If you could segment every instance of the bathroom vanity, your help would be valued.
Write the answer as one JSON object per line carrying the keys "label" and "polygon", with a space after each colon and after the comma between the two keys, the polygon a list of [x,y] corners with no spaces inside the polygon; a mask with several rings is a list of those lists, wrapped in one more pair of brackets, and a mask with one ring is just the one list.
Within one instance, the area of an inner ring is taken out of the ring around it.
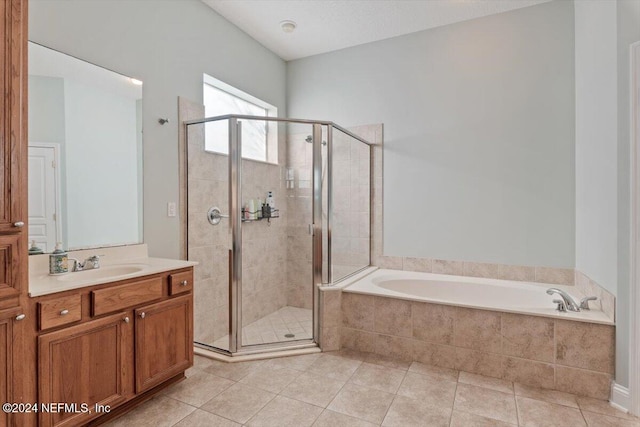
{"label": "bathroom vanity", "polygon": [[[6,404],[0,412],[0,427],[73,426],[100,424],[134,407],[170,384],[184,378],[184,371],[193,364],[193,262],[148,258],[145,245],[133,243],[142,241],[141,190],[136,191],[137,206],[122,223],[130,226],[112,227],[89,211],[72,216],[69,204],[41,218],[53,218],[54,226],[36,222],[37,213],[27,209],[28,184],[39,180],[27,179],[28,161],[32,154],[27,135],[27,56],[27,0],[6,0],[0,3],[0,26],[5,42],[0,52],[2,107],[0,117],[0,300],[0,403]],[[92,255],[107,255],[99,268],[56,276],[48,276],[48,255],[27,256],[29,235],[38,232],[38,227],[49,230],[47,242],[76,239],[76,247],[110,247],[70,253],[83,259]],[[129,174],[133,183],[141,179],[141,169],[135,167],[140,158],[141,140],[134,135],[131,139],[137,154]],[[82,193],[82,208],[110,212]],[[83,222],[77,218],[93,218],[89,230],[70,227]],[[125,227],[129,237],[119,238],[122,243],[97,240],[118,236]],[[141,101],[132,98],[130,110],[136,113],[136,107]],[[104,155],[102,168],[114,170]],[[106,197],[106,191],[94,191],[89,193]],[[96,237],[96,241],[82,242],[80,238]],[[40,198],[28,205],[37,208]]]}
{"label": "bathroom vanity", "polygon": [[[174,382],[184,378],[184,372],[193,362],[193,262],[146,257],[146,244],[129,247],[99,249],[109,260],[96,269],[55,276],[48,275],[46,270],[48,255],[30,256],[30,300],[26,317],[32,319],[34,340],[37,346],[37,386],[38,402],[45,404],[61,402],[78,406],[59,411],[39,411],[38,426],[76,426],[91,422],[100,423],[122,413]],[[81,259],[95,250],[72,252]]]}

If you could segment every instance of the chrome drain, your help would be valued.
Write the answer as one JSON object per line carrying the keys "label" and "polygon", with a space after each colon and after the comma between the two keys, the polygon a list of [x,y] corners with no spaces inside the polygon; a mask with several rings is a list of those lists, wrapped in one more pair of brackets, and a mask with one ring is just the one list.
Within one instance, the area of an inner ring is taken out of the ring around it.
{"label": "chrome drain", "polygon": [[286,338],[294,338],[295,336],[295,334],[289,333],[288,333],[283,336]]}

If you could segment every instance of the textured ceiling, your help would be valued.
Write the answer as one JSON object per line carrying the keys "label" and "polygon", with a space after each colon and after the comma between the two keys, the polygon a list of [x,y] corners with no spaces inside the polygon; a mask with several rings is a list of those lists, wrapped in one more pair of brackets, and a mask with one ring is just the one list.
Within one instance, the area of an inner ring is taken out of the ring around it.
{"label": "textured ceiling", "polygon": [[[462,21],[546,2],[551,0],[340,0],[201,0],[283,59],[290,60],[327,52]],[[284,20],[294,20],[298,26],[295,32],[288,34],[281,30],[279,23]]]}

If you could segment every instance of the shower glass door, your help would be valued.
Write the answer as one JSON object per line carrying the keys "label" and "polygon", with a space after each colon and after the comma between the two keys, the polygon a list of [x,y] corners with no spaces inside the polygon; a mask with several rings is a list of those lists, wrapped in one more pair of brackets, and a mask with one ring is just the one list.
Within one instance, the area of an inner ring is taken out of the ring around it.
{"label": "shower glass door", "polygon": [[196,345],[227,354],[244,354],[280,348],[313,347],[318,336],[318,312],[317,285],[326,282],[329,269],[329,220],[330,164],[331,130],[328,123],[247,116],[222,116],[186,122],[187,159],[187,258],[199,262],[195,269],[195,302],[194,329]]}
{"label": "shower glass door", "polygon": [[229,125],[229,119],[186,125],[187,177],[187,252],[189,260],[197,261],[198,265],[194,267],[195,280],[194,293],[194,339],[196,343],[226,352],[233,348],[230,344],[231,316],[229,298],[230,259],[232,247],[232,230],[229,215],[230,211]]}
{"label": "shower glass door", "polygon": [[240,147],[242,153],[248,149],[260,154],[256,147],[263,147],[262,158],[241,158],[239,197],[242,217],[239,223],[241,236],[241,253],[236,253],[236,261],[241,263],[241,278],[238,291],[238,338],[242,348],[270,347],[274,344],[311,342],[314,337],[313,234],[314,180],[313,125],[238,118]]}

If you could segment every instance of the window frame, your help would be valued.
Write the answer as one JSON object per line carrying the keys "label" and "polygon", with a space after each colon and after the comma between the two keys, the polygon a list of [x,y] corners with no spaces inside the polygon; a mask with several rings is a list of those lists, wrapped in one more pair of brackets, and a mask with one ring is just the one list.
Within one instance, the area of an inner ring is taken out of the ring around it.
{"label": "window frame", "polygon": [[[203,105],[204,103],[204,92],[207,85],[236,98],[265,110],[266,117],[278,117],[278,108],[254,96],[232,86],[203,72]],[[265,121],[266,132],[265,139],[265,159],[259,159],[246,157],[242,156],[243,160],[247,160],[272,164],[278,164],[278,129],[277,122],[271,121]],[[206,150],[221,155],[228,155],[228,151]],[[226,114],[239,114],[236,112],[230,112]]]}

